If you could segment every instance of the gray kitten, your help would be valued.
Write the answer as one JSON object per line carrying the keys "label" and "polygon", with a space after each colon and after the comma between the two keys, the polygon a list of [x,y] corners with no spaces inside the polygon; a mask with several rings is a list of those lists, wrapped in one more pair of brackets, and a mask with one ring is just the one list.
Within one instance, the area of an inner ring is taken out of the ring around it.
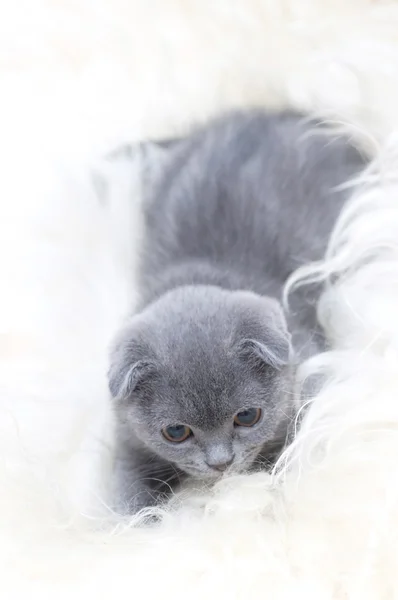
{"label": "gray kitten", "polygon": [[140,268],[140,303],[137,311],[115,342],[109,375],[110,389],[115,401],[118,428],[117,489],[121,506],[130,513],[154,504],[186,474],[212,483],[225,472],[243,472],[273,461],[285,442],[287,427],[294,414],[292,379],[296,362],[322,347],[322,334],[316,322],[314,289],[302,289],[293,295],[293,311],[285,318],[280,302],[283,286],[289,275],[302,264],[322,257],[329,235],[348,193],[336,188],[360,172],[364,164],[360,156],[345,140],[313,134],[314,125],[291,113],[274,116],[257,111],[230,114],[180,140],[142,146],[151,166],[144,175],[146,183],[143,204],[145,231]]}

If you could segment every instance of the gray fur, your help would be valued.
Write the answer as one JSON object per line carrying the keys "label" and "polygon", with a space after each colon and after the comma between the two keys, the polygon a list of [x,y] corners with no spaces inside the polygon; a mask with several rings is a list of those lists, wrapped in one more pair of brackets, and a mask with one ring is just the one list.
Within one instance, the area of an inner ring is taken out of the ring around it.
{"label": "gray fur", "polygon": [[[228,471],[241,472],[272,459],[285,441],[287,425],[293,416],[292,379],[295,362],[322,347],[322,336],[316,322],[314,290],[301,290],[293,297],[293,312],[285,317],[279,302],[286,279],[299,265],[322,257],[331,230],[348,193],[335,188],[357,174],[364,165],[360,155],[343,140],[311,134],[314,125],[293,114],[274,116],[254,111],[246,113],[235,113],[209,124],[185,139],[142,146],[147,158],[144,205],[145,237],[140,266],[140,302],[138,310],[116,340],[109,373],[110,389],[115,401],[118,424],[118,493],[129,513],[157,502],[166,490],[187,475],[214,482],[221,474],[213,465],[232,464]],[[194,435],[181,443],[167,442],[160,429],[177,422],[190,426]],[[248,407],[262,408],[262,419],[253,428],[234,427],[234,414]]]}

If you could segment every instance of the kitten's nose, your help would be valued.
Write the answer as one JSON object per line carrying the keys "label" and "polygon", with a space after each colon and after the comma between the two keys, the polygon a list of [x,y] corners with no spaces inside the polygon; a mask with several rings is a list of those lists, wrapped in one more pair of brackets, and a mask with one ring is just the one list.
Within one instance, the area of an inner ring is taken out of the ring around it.
{"label": "kitten's nose", "polygon": [[231,465],[234,459],[233,455],[231,458],[226,461],[222,462],[217,462],[213,463],[211,462],[207,462],[207,465],[213,469],[223,472],[224,471]]}

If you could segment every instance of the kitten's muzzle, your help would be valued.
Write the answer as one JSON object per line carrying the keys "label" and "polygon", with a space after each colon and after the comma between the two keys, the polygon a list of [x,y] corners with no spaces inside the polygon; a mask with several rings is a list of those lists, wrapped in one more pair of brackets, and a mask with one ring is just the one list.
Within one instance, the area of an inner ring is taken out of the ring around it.
{"label": "kitten's muzzle", "polygon": [[211,468],[217,471],[223,472],[233,463],[234,459],[234,454],[231,458],[224,462],[214,462],[216,463],[208,462],[206,460],[206,464]]}

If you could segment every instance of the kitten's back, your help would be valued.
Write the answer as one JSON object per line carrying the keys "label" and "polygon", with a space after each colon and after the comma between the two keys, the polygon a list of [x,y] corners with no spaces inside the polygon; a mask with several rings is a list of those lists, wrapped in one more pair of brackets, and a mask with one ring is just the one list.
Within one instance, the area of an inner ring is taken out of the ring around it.
{"label": "kitten's back", "polygon": [[[162,159],[157,180],[145,202],[147,236],[143,254],[142,271],[144,288],[165,278],[165,273],[179,271],[182,263],[187,264],[192,277],[196,267],[198,280],[220,276],[223,287],[244,287],[260,293],[269,293],[278,296],[285,280],[298,265],[322,257],[330,233],[347,195],[347,191],[337,190],[338,186],[357,175],[364,165],[361,155],[344,140],[321,134],[302,117],[294,114],[270,115],[260,111],[231,114],[215,121],[183,140],[172,142],[161,149]],[[213,271],[206,273],[206,264],[219,271],[219,276]]]}

